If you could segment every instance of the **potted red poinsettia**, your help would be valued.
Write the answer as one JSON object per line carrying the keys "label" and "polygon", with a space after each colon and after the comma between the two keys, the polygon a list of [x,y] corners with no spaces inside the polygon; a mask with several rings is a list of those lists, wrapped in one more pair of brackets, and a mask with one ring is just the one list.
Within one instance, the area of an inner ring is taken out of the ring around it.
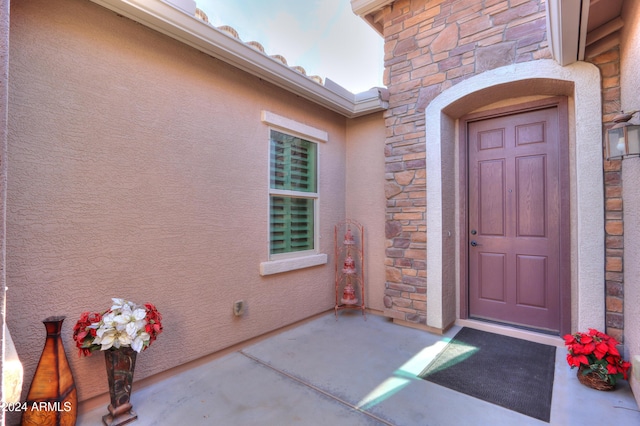
{"label": "potted red poinsettia", "polygon": [[568,350],[567,361],[571,368],[578,367],[578,378],[581,383],[598,390],[613,390],[618,379],[628,379],[628,374],[631,364],[623,360],[617,348],[620,343],[610,336],[595,329],[589,329],[588,333],[578,332],[564,336],[566,346]]}

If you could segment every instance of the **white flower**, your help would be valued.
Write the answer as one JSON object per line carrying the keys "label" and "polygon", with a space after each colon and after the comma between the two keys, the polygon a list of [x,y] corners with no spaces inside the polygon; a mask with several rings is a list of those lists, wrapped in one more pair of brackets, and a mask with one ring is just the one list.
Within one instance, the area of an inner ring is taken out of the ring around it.
{"label": "white flower", "polygon": [[112,304],[111,311],[117,311],[121,310],[123,306],[131,302],[128,302],[121,298],[112,298],[113,306]]}
{"label": "white flower", "polygon": [[131,346],[135,351],[139,353],[143,350],[145,342],[149,340],[150,339],[150,335],[146,332],[142,332],[135,338],[131,344]]}
{"label": "white flower", "polygon": [[145,332],[147,309],[139,307],[133,303],[120,298],[112,298],[113,304],[110,310],[102,316],[102,320],[98,323],[93,324],[89,327],[96,329],[96,336],[93,343],[101,345],[101,350],[106,350],[113,347],[117,348],[130,346],[137,352],[141,351],[150,338],[149,334]]}
{"label": "white flower", "polygon": [[119,348],[120,347],[126,347],[131,345],[131,341],[132,341],[131,337],[127,334],[123,332],[119,332],[121,333],[118,333],[118,338],[116,342],[115,341],[115,346]]}
{"label": "white flower", "polygon": [[115,339],[115,330],[111,329],[107,330],[101,328],[97,330],[97,336],[94,340],[94,343],[101,345],[101,350],[106,350],[112,347]]}
{"label": "white flower", "polygon": [[143,308],[136,308],[133,312],[133,316],[135,319],[136,320],[144,320],[144,319],[146,316],[146,310]]}

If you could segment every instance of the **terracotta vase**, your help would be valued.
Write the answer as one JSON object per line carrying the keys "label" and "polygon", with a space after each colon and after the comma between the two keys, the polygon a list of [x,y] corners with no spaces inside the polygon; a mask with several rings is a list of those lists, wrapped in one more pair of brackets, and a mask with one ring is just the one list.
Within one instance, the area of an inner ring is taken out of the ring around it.
{"label": "terracotta vase", "polygon": [[44,348],[31,383],[22,415],[22,425],[75,425],[77,414],[77,393],[75,383],[64,349],[61,337],[61,333],[64,316],[54,316],[43,320],[47,334]]}
{"label": "terracotta vase", "polygon": [[103,423],[108,426],[124,425],[137,419],[137,415],[132,409],[132,405],[130,401],[137,352],[128,346],[123,348],[113,349],[104,351],[109,386],[110,400],[110,404],[108,407],[109,414],[103,416]]}

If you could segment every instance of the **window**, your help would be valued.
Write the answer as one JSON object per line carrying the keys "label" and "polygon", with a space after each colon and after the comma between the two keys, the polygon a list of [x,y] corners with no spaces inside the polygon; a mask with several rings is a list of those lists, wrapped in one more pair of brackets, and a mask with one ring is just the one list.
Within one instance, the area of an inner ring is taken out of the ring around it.
{"label": "window", "polygon": [[329,141],[327,132],[267,111],[262,111],[262,122],[270,126],[269,133],[269,230],[268,261],[260,263],[260,275],[268,275],[326,264],[329,258],[319,250],[319,204],[320,200],[319,169],[319,156],[321,143]]}
{"label": "window", "polygon": [[270,254],[272,258],[277,255],[315,250],[315,222],[316,202],[318,198],[317,187],[317,144],[307,140],[272,129],[270,133],[270,204],[269,208],[270,218]]}

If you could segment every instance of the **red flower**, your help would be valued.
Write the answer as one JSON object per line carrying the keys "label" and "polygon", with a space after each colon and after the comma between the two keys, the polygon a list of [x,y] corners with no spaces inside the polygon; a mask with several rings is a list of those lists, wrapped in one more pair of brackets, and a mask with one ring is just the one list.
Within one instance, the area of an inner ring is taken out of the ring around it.
{"label": "red flower", "polygon": [[628,371],[630,367],[630,363],[623,361],[616,345],[620,344],[615,339],[595,329],[589,329],[588,333],[583,333],[579,332],[564,336],[565,344],[568,350],[567,361],[571,368],[578,367],[582,367],[596,374],[609,383],[615,384],[616,380],[622,378],[627,379]]}
{"label": "red flower", "polygon": [[88,327],[95,323],[100,322],[102,315],[98,313],[83,312],[80,317],[80,318],[73,328],[73,338],[79,350],[79,356],[87,356],[91,354],[92,350],[96,350],[92,346],[93,339],[96,334],[96,330]]}
{"label": "red flower", "polygon": [[578,367],[582,364],[588,364],[588,361],[586,356],[585,355],[581,355],[575,356],[570,353],[568,354],[567,355],[567,360],[570,366],[574,367]]}
{"label": "red flower", "polygon": [[597,359],[601,359],[606,355],[609,350],[609,346],[605,343],[604,342],[600,342],[596,344],[593,352]]}
{"label": "red flower", "polygon": [[[612,355],[619,356],[620,356],[620,354],[615,345],[610,344],[609,343],[607,352]],[[617,345],[617,342],[616,343]]]}
{"label": "red flower", "polygon": [[156,340],[157,336],[164,330],[161,323],[162,319],[162,315],[158,311],[156,307],[151,303],[144,303],[147,313],[145,318],[147,323],[145,326],[145,330],[150,336],[149,342],[145,346],[144,350],[146,350],[152,342]]}
{"label": "red flower", "polygon": [[622,361],[620,365],[620,368],[622,371],[624,379],[627,380],[628,378],[628,370],[630,369],[631,365],[631,363],[626,361]]}
{"label": "red flower", "polygon": [[591,335],[583,335],[581,336],[580,337],[580,342],[584,344],[593,342],[593,339]]}

